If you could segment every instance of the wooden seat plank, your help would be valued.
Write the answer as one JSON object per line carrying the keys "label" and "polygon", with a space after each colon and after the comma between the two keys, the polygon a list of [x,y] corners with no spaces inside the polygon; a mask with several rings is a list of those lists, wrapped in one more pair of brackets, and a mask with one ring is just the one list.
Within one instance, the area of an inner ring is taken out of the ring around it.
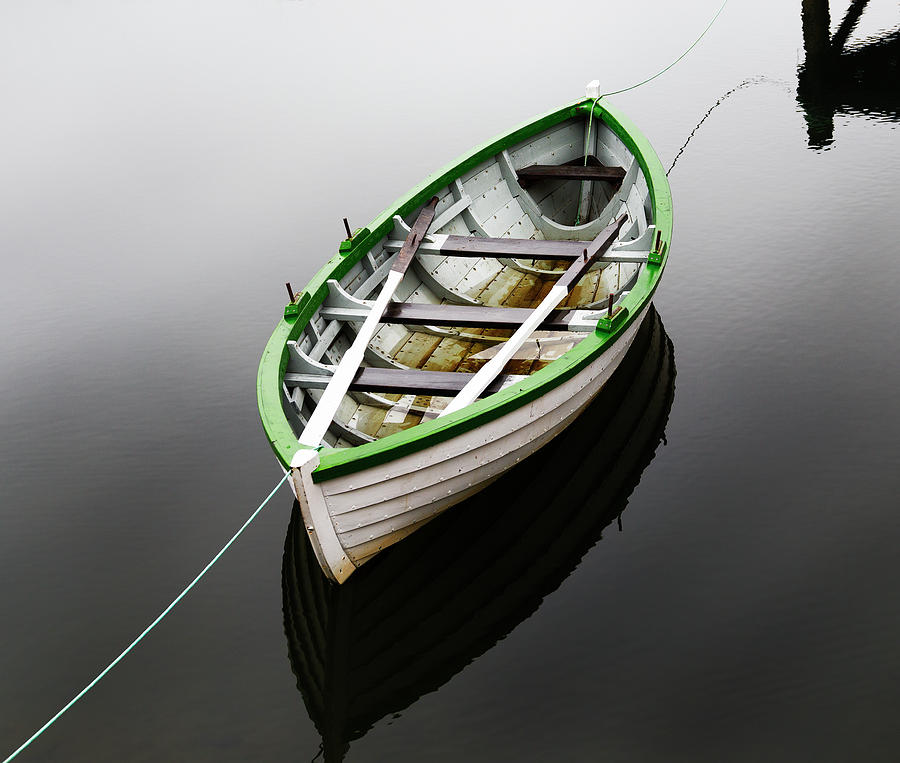
{"label": "wooden seat plank", "polygon": [[[460,392],[475,374],[449,371],[433,371],[364,367],[358,369],[349,386],[349,390],[386,393],[390,392],[421,395],[442,395],[451,396]],[[289,387],[301,387],[307,389],[324,389],[332,377],[323,375],[286,373],[283,382]],[[506,384],[522,378],[518,376],[504,375],[496,378],[482,394],[487,395],[500,390]]]}
{"label": "wooden seat plank", "polygon": [[[496,238],[449,235],[439,241],[440,254],[453,257],[489,257],[540,260],[561,260],[570,262],[583,257],[583,251],[592,244],[588,241],[519,239],[515,238]],[[647,253],[639,251],[619,251],[613,250],[598,258],[598,261],[632,263],[642,264],[647,262]]]}
{"label": "wooden seat plank", "polygon": [[528,259],[554,259],[573,260],[582,256],[584,250],[590,242],[555,240],[542,240],[507,238],[495,238],[448,235],[440,247],[440,254],[450,256],[486,256]]}
{"label": "wooden seat plank", "polygon": [[608,181],[616,183],[621,182],[626,173],[624,168],[604,165],[591,155],[585,165],[583,157],[561,165],[543,165],[537,164],[522,168],[516,171],[518,181],[523,187],[532,182],[545,179],[553,179],[587,181]]}
{"label": "wooden seat plank", "polygon": [[[392,303],[385,311],[382,318],[383,322],[407,325],[430,325],[475,328],[516,329],[531,315],[532,310],[528,308],[517,308],[440,304]],[[565,331],[570,330],[570,324],[581,316],[577,310],[556,311],[539,325],[539,329]]]}
{"label": "wooden seat plank", "polygon": [[[540,240],[516,238],[504,238],[435,234],[433,240],[422,242],[418,250],[423,254],[440,255],[446,257],[486,257],[534,260],[557,260],[572,261],[582,256],[585,248],[589,247],[591,242],[587,241],[555,240]],[[615,262],[643,264],[647,262],[647,252],[611,250],[598,259],[603,262]],[[384,247],[389,251],[398,251],[404,243],[400,241],[388,240]]]}

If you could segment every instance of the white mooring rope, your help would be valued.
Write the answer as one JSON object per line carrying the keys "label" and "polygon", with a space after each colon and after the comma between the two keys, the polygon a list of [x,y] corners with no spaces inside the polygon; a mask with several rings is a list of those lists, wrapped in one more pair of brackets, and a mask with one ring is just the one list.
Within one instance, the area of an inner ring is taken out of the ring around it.
{"label": "white mooring rope", "polygon": [[201,579],[244,531],[274,496],[287,479],[290,472],[286,472],[284,476],[257,508],[231,538],[199,573],[156,618],[156,619],[89,683],[17,749],[2,762],[10,763],[44,733],[48,729],[67,711],[86,694],[130,652],[181,600]]}

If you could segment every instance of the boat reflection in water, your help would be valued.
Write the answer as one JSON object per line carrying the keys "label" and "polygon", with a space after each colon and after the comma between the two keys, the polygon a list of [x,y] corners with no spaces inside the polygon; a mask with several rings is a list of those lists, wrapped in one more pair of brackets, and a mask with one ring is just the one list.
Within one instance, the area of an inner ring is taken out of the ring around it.
{"label": "boat reflection in water", "polygon": [[408,707],[423,695],[437,689],[536,611],[544,597],[560,586],[599,539],[605,526],[620,516],[663,436],[674,393],[675,368],[672,344],[652,307],[627,355],[593,403],[563,434],[477,495],[453,508],[365,566],[340,587],[325,580],[309,544],[298,504],[294,504],[283,560],[283,606],[290,661],[309,714],[321,736],[325,761],[342,761],[352,741],[362,737],[379,719]]}
{"label": "boat reflection in water", "polygon": [[870,0],[853,0],[834,34],[830,33],[830,0],[803,0],[801,12],[803,28],[805,59],[799,68],[797,99],[806,116],[809,145],[813,148],[824,148],[834,141],[834,119],[836,114],[858,114],[870,118],[900,122],[900,27],[851,45],[847,44]]}

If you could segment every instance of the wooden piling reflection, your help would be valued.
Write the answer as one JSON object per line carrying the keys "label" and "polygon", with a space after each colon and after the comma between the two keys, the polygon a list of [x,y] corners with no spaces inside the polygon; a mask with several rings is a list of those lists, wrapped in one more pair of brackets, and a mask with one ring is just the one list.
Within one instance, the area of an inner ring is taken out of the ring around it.
{"label": "wooden piling reflection", "polygon": [[797,100],[803,110],[807,124],[808,143],[811,148],[825,148],[834,142],[834,123],[836,114],[857,114],[894,121],[900,120],[900,89],[897,84],[900,67],[900,28],[848,47],[848,41],[868,5],[868,0],[854,0],[832,37],[830,30],[830,15],[829,0],[803,0],[801,11],[805,57],[798,70]]}

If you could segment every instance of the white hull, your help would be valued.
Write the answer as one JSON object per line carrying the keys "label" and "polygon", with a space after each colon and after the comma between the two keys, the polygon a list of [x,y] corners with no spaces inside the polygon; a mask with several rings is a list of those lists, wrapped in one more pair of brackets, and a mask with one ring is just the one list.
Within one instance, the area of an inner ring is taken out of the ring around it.
{"label": "white hull", "polygon": [[649,308],[649,303],[615,343],[582,371],[539,398],[484,425],[437,445],[374,467],[317,484],[311,476],[319,461],[316,451],[306,451],[306,460],[291,469],[291,484],[299,503],[310,540],[322,569],[336,582],[342,582],[359,566],[374,555],[403,538],[446,509],[487,486],[513,465],[537,451],[570,424],[595,396],[620,363],[631,344]]}

